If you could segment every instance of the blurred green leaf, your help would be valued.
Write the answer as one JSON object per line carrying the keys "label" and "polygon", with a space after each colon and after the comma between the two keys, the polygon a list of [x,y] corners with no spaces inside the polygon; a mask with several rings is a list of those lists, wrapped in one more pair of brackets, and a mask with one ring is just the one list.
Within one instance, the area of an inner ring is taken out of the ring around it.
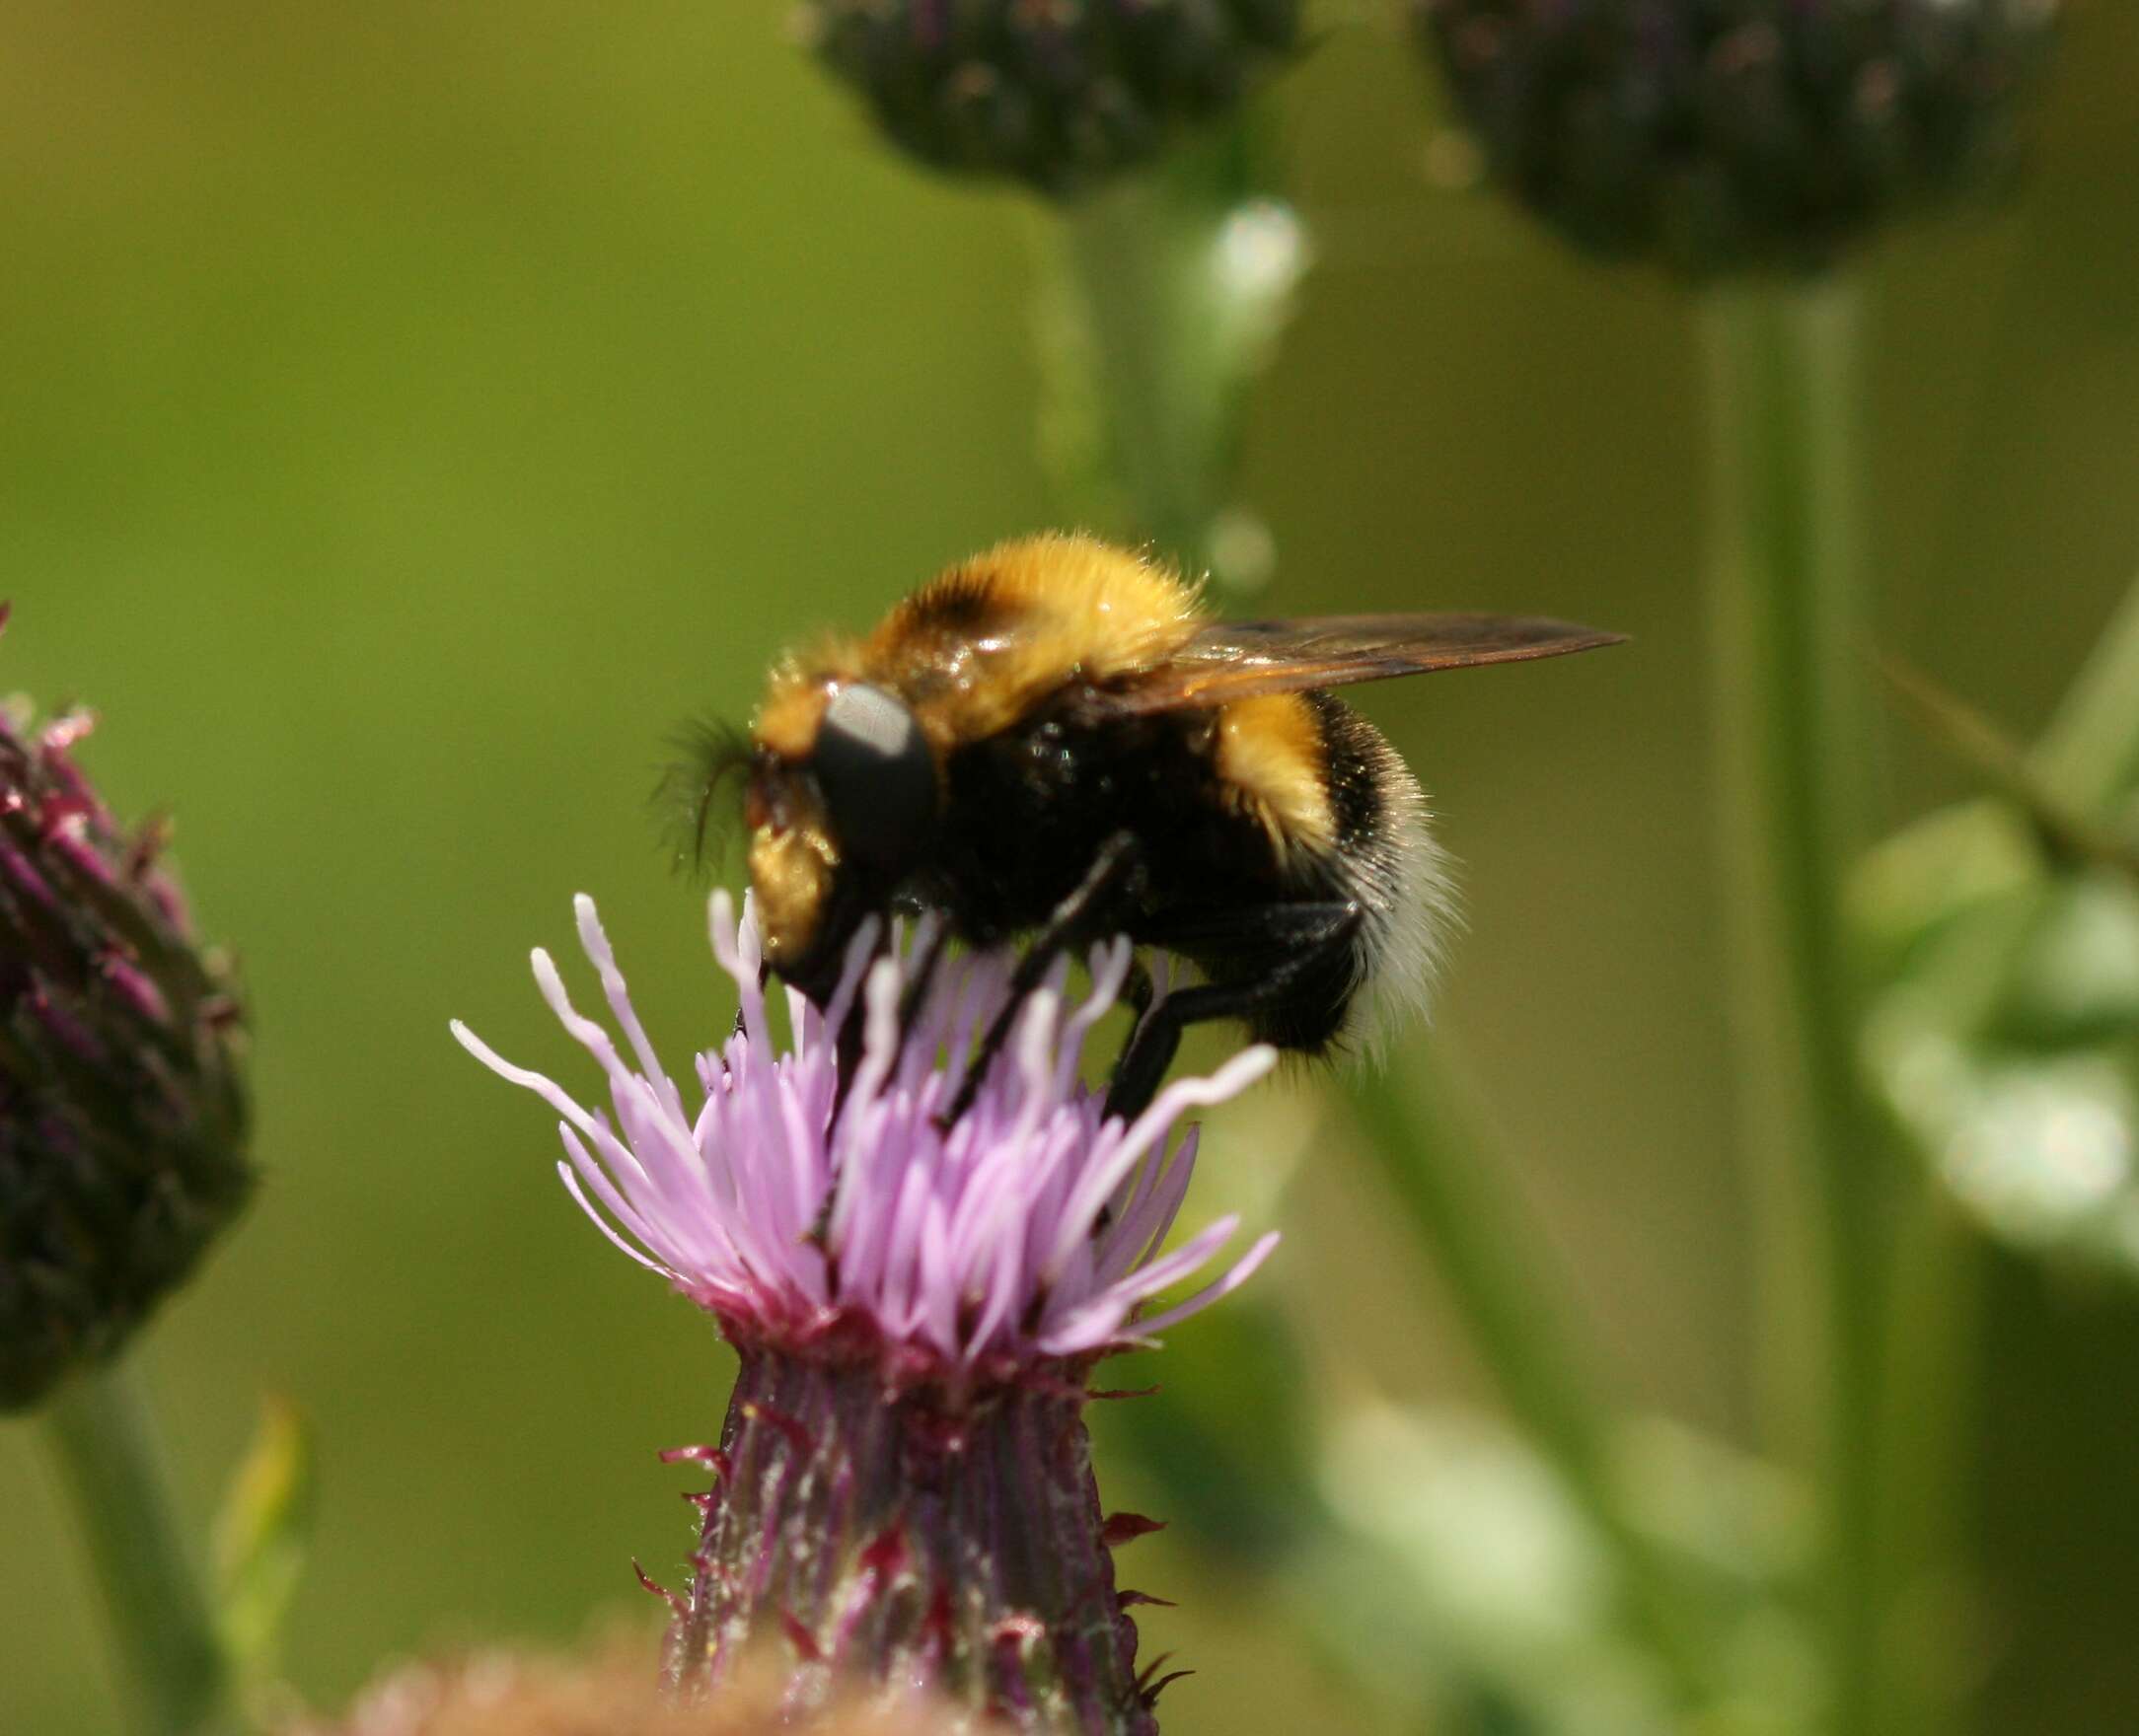
{"label": "blurred green leaf", "polygon": [[1619,1470],[1629,1501],[1706,1621],[1715,1651],[1720,1698],[1694,1714],[1684,1713],[1651,1649],[1629,1623],[1611,1557],[1550,1468],[1510,1430],[1481,1416],[1371,1406],[1352,1413],[1333,1433],[1323,1465],[1323,1492],[1335,1524],[1297,1579],[1318,1646],[1385,1698],[1414,1708],[1425,1729],[1534,1733],[1538,1736],[1646,1736],[1674,1731],[1786,1732],[1808,1728],[1817,1687],[1809,1649],[1790,1594],[1804,1563],[1807,1504],[1776,1472],[1673,1426],[1649,1424],[1625,1437]]}
{"label": "blurred green leaf", "polygon": [[1867,1055],[1937,1177],[1984,1229],[2013,1247],[2139,1272],[2139,873],[2128,830],[2118,824],[2139,709],[2128,672],[2139,651],[2139,608],[2127,607],[2098,649],[2040,748],[2025,755],[1990,722],[1925,677],[1895,667],[1888,671],[1909,708],[2003,798],[1936,814],[1872,854],[1858,882],[1856,907],[1885,985],[1867,1028]]}
{"label": "blurred green leaf", "polygon": [[2099,871],[2059,882],[2041,902],[2011,969],[1999,1006],[1996,1036],[2011,1044],[2054,1051],[2113,1044],[2139,1030],[2139,885],[2107,871]]}
{"label": "blurred green leaf", "polygon": [[2139,1274],[2139,1180],[2133,1162],[2139,1143],[2139,889],[2099,868],[2082,874],[2041,878],[1992,901],[1951,925],[1884,993],[1869,1026],[1868,1054],[1877,1076],[1937,1176],[1983,1228],[2010,1245]]}
{"label": "blurred green leaf", "polygon": [[1858,864],[1849,889],[1849,910],[1873,981],[1888,984],[1912,970],[1955,926],[1993,904],[2027,892],[2038,882],[2042,867],[2036,842],[2024,819],[2005,804],[1985,799],[1939,810],[1881,841]]}
{"label": "blurred green leaf", "polygon": [[226,1492],[215,1521],[213,1543],[221,1630],[230,1656],[242,1679],[258,1681],[275,1668],[283,1627],[303,1569],[312,1535],[316,1501],[315,1456],[310,1426],[300,1411],[285,1400],[266,1400],[256,1433]]}

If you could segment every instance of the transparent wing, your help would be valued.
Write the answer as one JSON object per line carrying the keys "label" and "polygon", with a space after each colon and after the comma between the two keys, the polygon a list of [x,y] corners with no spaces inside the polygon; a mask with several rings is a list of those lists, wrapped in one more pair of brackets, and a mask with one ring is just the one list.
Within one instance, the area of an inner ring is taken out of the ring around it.
{"label": "transparent wing", "polygon": [[1551,657],[1620,643],[1625,636],[1553,619],[1479,614],[1392,614],[1283,619],[1210,622],[1165,662],[1078,696],[1079,713],[1096,718],[1208,707],[1256,695],[1356,684],[1436,671]]}

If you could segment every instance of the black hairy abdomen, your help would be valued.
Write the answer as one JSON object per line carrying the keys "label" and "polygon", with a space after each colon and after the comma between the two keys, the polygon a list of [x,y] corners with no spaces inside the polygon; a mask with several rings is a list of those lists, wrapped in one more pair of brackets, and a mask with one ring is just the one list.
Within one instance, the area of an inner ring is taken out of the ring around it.
{"label": "black hairy abdomen", "polygon": [[[944,911],[961,937],[978,945],[999,945],[1040,926],[1082,882],[1106,839],[1125,831],[1137,839],[1136,865],[1112,904],[1094,912],[1080,943],[1120,932],[1187,955],[1212,982],[1253,979],[1288,965],[1296,976],[1284,998],[1258,1009],[1248,1022],[1252,1036],[1288,1049],[1318,1051],[1336,1039],[1368,963],[1360,939],[1299,959],[1273,914],[1293,905],[1353,903],[1362,891],[1351,855],[1386,824],[1370,727],[1332,696],[1306,694],[1320,726],[1338,833],[1337,851],[1277,850],[1260,822],[1242,810],[1217,773],[1213,714],[1189,711],[1094,725],[1045,717],[958,751],[947,759],[945,819],[934,859],[913,889],[920,902]],[[1184,928],[1196,935],[1188,945],[1173,939]]]}

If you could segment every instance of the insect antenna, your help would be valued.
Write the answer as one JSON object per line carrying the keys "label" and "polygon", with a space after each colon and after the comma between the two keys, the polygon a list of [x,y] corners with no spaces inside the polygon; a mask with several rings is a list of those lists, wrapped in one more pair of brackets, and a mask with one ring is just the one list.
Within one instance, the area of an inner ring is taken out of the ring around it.
{"label": "insect antenna", "polygon": [[661,771],[651,800],[676,865],[686,872],[703,871],[717,854],[739,814],[742,781],[755,753],[747,733],[733,725],[716,719],[693,719],[676,730],[668,741],[673,757]]}

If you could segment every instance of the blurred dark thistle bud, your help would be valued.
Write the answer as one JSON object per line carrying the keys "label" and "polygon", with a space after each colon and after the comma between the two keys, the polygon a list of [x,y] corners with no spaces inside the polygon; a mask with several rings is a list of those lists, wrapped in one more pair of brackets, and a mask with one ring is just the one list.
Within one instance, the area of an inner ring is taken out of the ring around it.
{"label": "blurred dark thistle bud", "polygon": [[2059,0],[1412,0],[1420,29],[1444,69],[1461,115],[1480,143],[1490,176],[1579,247],[1603,255],[1654,258],[1687,275],[1818,270],[1883,224],[1995,184],[2016,164],[2021,104],[2043,58]]}
{"label": "blurred dark thistle bud", "polygon": [[80,711],[34,724],[25,705],[0,705],[0,1411],[28,1407],[73,1368],[112,1353],[180,1280],[247,1197],[252,1175],[243,1157],[247,1117],[238,1060],[240,1014],[220,963],[197,949],[177,884],[158,864],[163,830],[154,824],[124,832],[73,761],[73,750],[93,721]]}
{"label": "blurred dark thistle bud", "polygon": [[[719,1443],[666,1454],[705,1474],[688,1590],[672,1591],[667,1674],[684,1696],[719,1695],[741,1661],[781,1649],[800,1703],[888,1683],[928,1687],[979,1727],[1090,1736],[1154,1736],[1164,1661],[1140,1662],[1135,1606],[1160,1601],[1116,1585],[1114,1552],[1157,1525],[1102,1509],[1084,1417],[1094,1366],[1220,1300],[1259,1268],[1277,1236],[1228,1252],[1237,1214],[1167,1247],[1195,1168],[1197,1128],[1178,1126],[1186,1111],[1228,1100],[1271,1069],[1274,1050],[1250,1048],[1207,1077],[1175,1078],[1133,1122],[1110,1117],[1079,1065],[1095,1025],[1125,991],[1133,962],[1126,940],[1093,951],[1088,995],[1066,995],[1067,960],[1033,992],[1016,996],[1012,958],[969,954],[927,970],[933,917],[878,954],[873,921],[857,935],[842,981],[823,1010],[789,993],[787,1039],[770,1022],[758,930],[721,893],[711,901],[711,947],[742,1001],[733,1029],[677,1082],[643,1029],[591,901],[578,901],[579,934],[623,1042],[575,1008],[549,954],[533,957],[544,997],[606,1075],[605,1108],[586,1108],[553,1080],[503,1060],[460,1025],[456,1035],[486,1065],[542,1097],[559,1118],[565,1186],[614,1243],[710,1313],[741,1358]],[[946,1126],[980,1037],[1015,997],[1010,1037],[962,1116]],[[841,1036],[851,1011],[862,1037],[843,1093]],[[1160,1296],[1201,1273],[1204,1287],[1166,1306]]]}
{"label": "blurred dark thistle bud", "polygon": [[1175,128],[1227,110],[1295,49],[1300,34],[1300,0],[802,0],[799,17],[802,35],[828,68],[862,93],[883,129],[910,153],[938,168],[1013,178],[1055,194],[1074,193],[1116,171],[1155,156]]}

